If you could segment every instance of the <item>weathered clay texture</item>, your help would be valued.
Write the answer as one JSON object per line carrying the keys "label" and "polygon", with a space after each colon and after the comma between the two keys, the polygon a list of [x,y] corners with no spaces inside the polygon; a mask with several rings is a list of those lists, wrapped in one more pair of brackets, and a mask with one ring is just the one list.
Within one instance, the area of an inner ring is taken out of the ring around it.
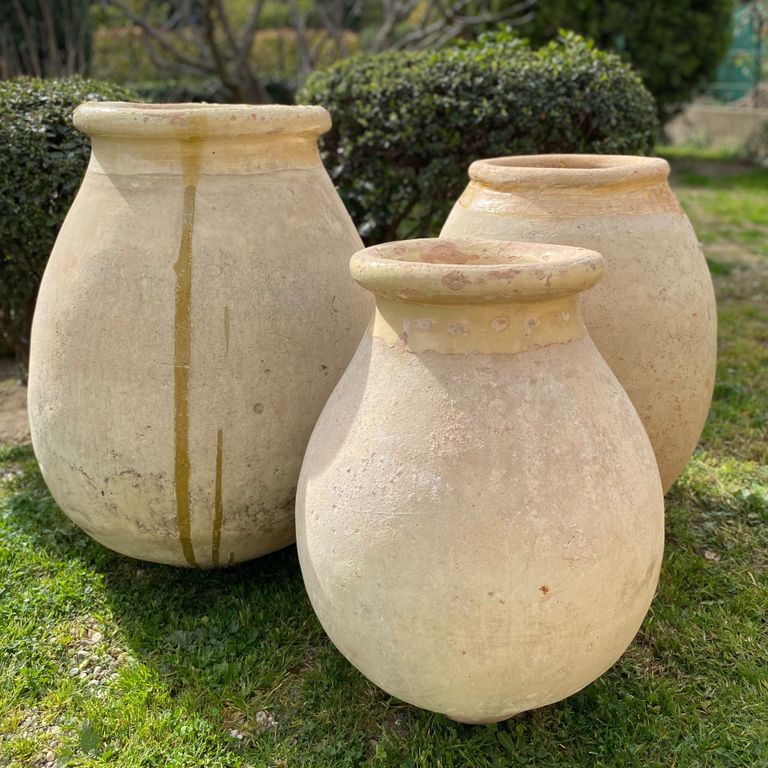
{"label": "weathered clay texture", "polygon": [[389,693],[411,703],[468,723],[493,721],[564,698],[591,682],[615,662],[637,632],[655,591],[663,549],[663,497],[652,447],[632,404],[589,337],[580,316],[577,293],[599,281],[603,263],[596,252],[567,247],[480,241],[419,240],[367,249],[352,258],[352,275],[378,299],[374,321],[321,415],[307,449],[297,491],[297,541],[303,576],[313,606],[334,644],[365,675]]}
{"label": "weathered clay texture", "polygon": [[98,541],[118,551],[142,559],[180,565],[214,566],[248,560],[294,541],[293,498],[303,452],[319,412],[358,344],[371,308],[366,294],[348,279],[348,259],[362,244],[319,159],[315,139],[331,125],[327,111],[314,107],[88,104],[75,111],[75,124],[93,138],[93,155],[84,182],[60,233],[41,286],[33,329],[29,397],[33,443],[47,485],[65,513]]}
{"label": "weathered clay texture", "polygon": [[470,183],[446,221],[441,236],[470,236],[576,245],[598,250],[605,259],[606,278],[584,297],[583,313],[590,335],[634,403],[653,443],[665,491],[670,487],[686,465],[698,441],[708,413],[714,383],[716,356],[716,307],[710,275],[693,230],[667,183],[669,167],[663,159],[622,156],[572,155],[539,155],[481,160],[470,165]]}

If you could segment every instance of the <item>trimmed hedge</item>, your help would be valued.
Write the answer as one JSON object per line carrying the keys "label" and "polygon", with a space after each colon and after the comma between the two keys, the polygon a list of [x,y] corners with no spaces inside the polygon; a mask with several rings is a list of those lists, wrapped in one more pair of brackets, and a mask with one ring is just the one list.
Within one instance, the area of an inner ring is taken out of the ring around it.
{"label": "trimmed hedge", "polygon": [[22,371],[26,370],[31,319],[40,279],[59,229],[78,189],[87,165],[90,149],[89,139],[75,129],[71,119],[75,107],[84,101],[101,100],[129,100],[132,94],[126,89],[107,83],[74,78],[44,80],[31,78],[0,81],[0,156],[3,166],[0,183],[0,332],[15,352]]}
{"label": "trimmed hedge", "polygon": [[302,95],[306,102],[323,105],[333,114],[333,128],[322,140],[323,159],[364,239],[369,243],[435,234],[467,182],[467,166],[475,159],[502,155],[544,153],[612,153],[645,154],[652,150],[658,128],[653,98],[631,68],[614,55],[597,50],[592,43],[572,33],[562,33],[558,40],[536,51],[507,30],[483,35],[477,41],[459,48],[413,53],[393,53],[355,57],[313,74]]}

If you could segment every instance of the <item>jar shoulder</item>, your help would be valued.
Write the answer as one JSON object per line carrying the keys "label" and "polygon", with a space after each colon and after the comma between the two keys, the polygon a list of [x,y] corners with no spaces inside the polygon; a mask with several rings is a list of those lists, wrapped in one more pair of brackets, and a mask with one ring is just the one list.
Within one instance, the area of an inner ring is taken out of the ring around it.
{"label": "jar shoulder", "polygon": [[370,487],[387,483],[396,467],[416,492],[433,475],[450,479],[449,486],[471,494],[472,488],[488,488],[488,477],[503,474],[511,485],[498,484],[492,492],[504,496],[514,485],[525,495],[539,484],[583,485],[588,474],[600,484],[642,482],[653,488],[658,474],[649,441],[630,401],[588,337],[515,355],[410,353],[367,336],[330,399],[316,427],[305,460],[305,480],[311,483],[313,477],[330,477],[343,468]]}

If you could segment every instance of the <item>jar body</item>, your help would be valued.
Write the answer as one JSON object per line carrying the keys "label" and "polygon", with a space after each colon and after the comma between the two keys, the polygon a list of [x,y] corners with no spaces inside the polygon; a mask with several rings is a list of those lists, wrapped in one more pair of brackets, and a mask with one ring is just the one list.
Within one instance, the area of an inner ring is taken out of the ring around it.
{"label": "jar body", "polygon": [[[605,279],[583,298],[583,316],[592,338],[634,404],[651,439],[666,492],[685,467],[699,439],[709,411],[716,369],[716,306],[711,277],[692,227],[664,178],[649,184],[625,185],[617,189],[572,185],[562,190],[528,186],[512,189],[494,189],[473,179],[449,215],[441,236],[474,236],[510,240],[578,245],[599,251],[605,260]],[[523,176],[526,168],[515,168]]]}
{"label": "jar body", "polygon": [[229,137],[225,148],[214,142],[119,140],[94,138],[94,154],[82,186],[61,231],[42,281],[33,327],[29,398],[33,443],[46,483],[63,511],[96,540],[113,549],[140,559],[179,565],[213,566],[239,562],[280,548],[294,541],[292,502],[303,452],[316,417],[359,342],[369,312],[367,296],[347,278],[347,262],[361,241],[320,162],[312,139],[303,143],[299,159],[278,142],[254,148]]}
{"label": "jar body", "polygon": [[[321,415],[307,449],[297,492],[297,541],[303,575],[312,605],[333,643],[366,676],[395,697],[464,722],[492,722],[563,698],[590,683],[616,661],[637,632],[655,591],[663,549],[663,498],[652,449],[634,408],[587,335],[510,354],[413,352],[405,344],[368,333]],[[448,331],[471,339],[473,329],[460,306]],[[541,315],[520,323],[527,330],[542,328]]]}

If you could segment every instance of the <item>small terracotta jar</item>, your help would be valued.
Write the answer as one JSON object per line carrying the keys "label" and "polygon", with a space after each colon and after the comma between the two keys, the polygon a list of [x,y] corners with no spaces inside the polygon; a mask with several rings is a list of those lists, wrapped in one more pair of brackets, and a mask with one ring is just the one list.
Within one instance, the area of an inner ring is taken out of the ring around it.
{"label": "small terracotta jar", "polygon": [[29,408],[34,448],[51,494],[69,517],[103,545],[138,558],[171,564],[207,567],[243,561],[287,545],[294,541],[293,498],[304,448],[323,405],[358,344],[370,311],[368,296],[348,279],[347,260],[363,245],[320,160],[316,138],[330,126],[329,114],[321,107],[121,104],[99,103],[78,107],[74,124],[92,138],[92,156],[83,184],[60,232],[41,285],[32,331]]}
{"label": "small terracotta jar", "polygon": [[633,406],[590,339],[579,311],[579,294],[599,281],[603,263],[597,252],[569,247],[492,241],[435,239],[386,244],[361,251],[351,260],[352,277],[376,296],[375,316],[355,356],[322,413],[306,451],[297,493],[297,542],[303,576],[314,609],[334,644],[364,675],[395,697],[464,722],[490,722],[562,699],[590,683],[614,663],[634,637],[654,595],[663,549],[663,496],[651,445]]}
{"label": "small terracotta jar", "polygon": [[575,245],[599,250],[605,260],[606,278],[584,298],[583,313],[590,335],[635,405],[653,444],[665,492],[683,471],[699,439],[708,414],[714,384],[716,360],[716,306],[711,278],[693,229],[668,184],[669,165],[660,158],[592,155],[537,155],[479,160],[469,167],[470,182],[445,223],[441,236],[456,237],[471,236]]}

